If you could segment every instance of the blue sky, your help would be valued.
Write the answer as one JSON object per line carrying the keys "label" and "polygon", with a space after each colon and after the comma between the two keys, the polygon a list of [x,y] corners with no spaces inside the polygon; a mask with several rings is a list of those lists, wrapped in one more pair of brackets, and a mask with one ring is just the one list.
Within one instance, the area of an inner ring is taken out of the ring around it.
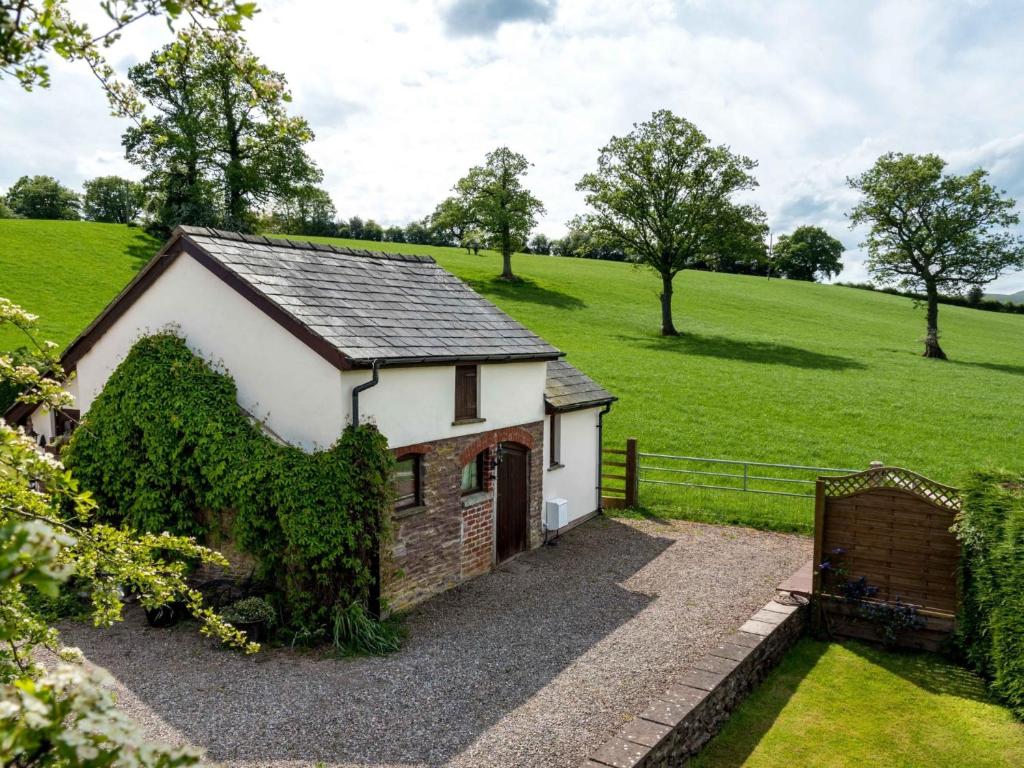
{"label": "blue sky", "polygon": [[[1024,51],[1024,4],[1008,2],[690,2],[611,0],[446,0],[439,2],[354,3],[325,0],[262,0],[262,11],[246,32],[253,48],[271,67],[286,72],[295,97],[294,109],[308,118],[318,137],[311,148],[340,212],[397,224],[427,214],[463,172],[500,143],[522,152],[534,163],[528,184],[548,206],[540,230],[557,236],[583,203],[573,184],[594,164],[598,147],[662,107],[695,121],[712,139],[758,160],[756,201],[764,208],[777,235],[804,223],[824,226],[848,246],[842,279],[864,280],[859,232],[849,230],[845,216],[855,199],[844,179],[865,169],[884,151],[938,152],[957,170],[985,166],[996,184],[1024,203]],[[24,173],[48,173],[74,185],[101,173],[139,174],[124,160],[119,143],[124,124],[109,116],[102,96],[81,67],[56,63],[52,89],[23,95],[12,82],[0,82],[0,188]],[[169,38],[162,23],[146,23],[129,32],[112,57],[122,71]],[[1024,273],[1002,278],[991,290],[1024,290]],[[95,0],[73,0],[72,7],[95,15]]]}

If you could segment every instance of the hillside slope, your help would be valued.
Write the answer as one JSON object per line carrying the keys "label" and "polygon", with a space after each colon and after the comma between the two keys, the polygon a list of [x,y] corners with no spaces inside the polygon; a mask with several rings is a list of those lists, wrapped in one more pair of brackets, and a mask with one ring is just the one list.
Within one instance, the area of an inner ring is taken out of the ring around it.
{"label": "hillside slope", "polygon": [[1014,303],[1015,304],[1024,304],[1024,290],[1011,294],[986,294],[986,298],[998,301]]}
{"label": "hillside slope", "polygon": [[[624,264],[528,255],[515,255],[512,266],[528,282],[513,286],[494,279],[500,267],[496,254],[469,255],[457,249],[386,244],[397,251],[427,253],[522,322],[568,353],[568,358],[621,398],[606,421],[609,445],[637,436],[642,450],[828,466],[864,467],[873,459],[904,466],[955,484],[965,471],[982,464],[1024,466],[1024,317],[945,306],[939,310],[944,343],[950,362],[920,358],[924,313],[908,299],[855,289],[713,273],[685,272],[677,278],[676,324],[685,335],[668,340],[659,336],[658,281],[651,272]],[[158,246],[135,229],[87,223],[0,221],[0,291],[45,317],[44,329],[58,342],[68,343]],[[382,245],[341,240],[359,248]]]}
{"label": "hillside slope", "polygon": [[[72,340],[106,305],[160,247],[160,243],[140,229],[121,225],[68,221],[0,220],[0,294],[40,316],[40,327],[44,337],[64,345]],[[8,328],[0,328],[0,351],[25,344],[25,338]]]}

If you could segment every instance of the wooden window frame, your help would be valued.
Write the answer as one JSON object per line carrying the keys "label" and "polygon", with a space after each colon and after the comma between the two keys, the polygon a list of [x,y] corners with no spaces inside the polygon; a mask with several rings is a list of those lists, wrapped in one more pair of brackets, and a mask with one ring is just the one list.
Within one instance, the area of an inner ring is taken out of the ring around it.
{"label": "wooden window frame", "polygon": [[69,435],[76,429],[81,420],[81,413],[79,409],[61,408],[53,412],[54,422],[53,420],[54,437],[55,439],[62,436]]}
{"label": "wooden window frame", "polygon": [[483,492],[485,489],[485,479],[484,475],[485,467],[485,459],[487,451],[485,450],[477,454],[472,460],[463,466],[462,471],[467,467],[474,464],[476,468],[476,484],[473,488],[467,489],[462,487],[461,478],[460,474],[460,492],[463,497]]}
{"label": "wooden window frame", "polygon": [[561,414],[557,412],[550,413],[549,428],[549,468],[559,468],[564,466],[561,462],[561,433],[562,429],[561,420]]}
{"label": "wooden window frame", "polygon": [[409,453],[396,458],[396,463],[399,463],[411,460],[413,463],[413,484],[414,492],[411,500],[404,503],[400,503],[396,493],[395,511],[405,511],[423,506],[423,455],[418,453]]}
{"label": "wooden window frame", "polygon": [[[454,414],[454,423],[476,422],[481,421],[479,403],[480,381],[480,366],[475,364],[460,364],[455,367]],[[471,379],[471,384],[467,383],[467,379]]]}

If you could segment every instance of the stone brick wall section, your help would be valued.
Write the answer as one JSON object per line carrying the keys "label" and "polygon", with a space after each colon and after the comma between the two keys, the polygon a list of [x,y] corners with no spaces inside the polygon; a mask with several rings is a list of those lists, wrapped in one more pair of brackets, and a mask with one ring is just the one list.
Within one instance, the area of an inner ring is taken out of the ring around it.
{"label": "stone brick wall section", "polygon": [[[421,455],[423,505],[395,513],[392,520],[393,541],[389,551],[382,553],[383,593],[393,610],[408,608],[465,580],[490,570],[494,563],[494,480],[490,459],[499,443],[514,442],[529,447],[529,548],[539,547],[542,538],[543,422],[495,430],[394,449],[397,458],[413,453]],[[482,451],[487,451],[484,492],[463,498],[460,487],[462,467]]]}
{"label": "stone brick wall section", "polygon": [[[463,520],[461,578],[465,579],[484,573],[490,569],[492,561],[494,534],[493,506],[490,497],[483,501],[463,508]],[[490,492],[490,480],[486,492]]]}
{"label": "stone brick wall section", "polygon": [[752,616],[744,625],[683,674],[643,712],[592,754],[583,764],[584,768],[666,768],[686,765],[719,730],[735,708],[767,675],[806,630],[809,611],[806,605],[787,605],[773,600]]}

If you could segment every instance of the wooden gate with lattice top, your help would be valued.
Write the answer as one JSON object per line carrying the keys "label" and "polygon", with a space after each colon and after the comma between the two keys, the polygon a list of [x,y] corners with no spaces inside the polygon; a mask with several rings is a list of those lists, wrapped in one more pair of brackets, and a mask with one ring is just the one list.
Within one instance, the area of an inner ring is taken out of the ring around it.
{"label": "wooden gate with lattice top", "polygon": [[[951,527],[962,503],[958,491],[901,468],[874,466],[867,471],[845,476],[820,478],[817,483],[814,552],[814,595],[834,599],[835,613],[848,618],[856,615],[834,580],[830,584],[829,569],[835,566],[843,570],[842,585],[861,579],[871,588],[870,600],[877,603],[901,603],[913,606],[928,623],[923,629],[909,633],[902,645],[935,649],[953,629],[958,602],[957,573],[960,549]],[[855,620],[840,622],[844,634],[869,638],[878,633],[873,628]]]}

